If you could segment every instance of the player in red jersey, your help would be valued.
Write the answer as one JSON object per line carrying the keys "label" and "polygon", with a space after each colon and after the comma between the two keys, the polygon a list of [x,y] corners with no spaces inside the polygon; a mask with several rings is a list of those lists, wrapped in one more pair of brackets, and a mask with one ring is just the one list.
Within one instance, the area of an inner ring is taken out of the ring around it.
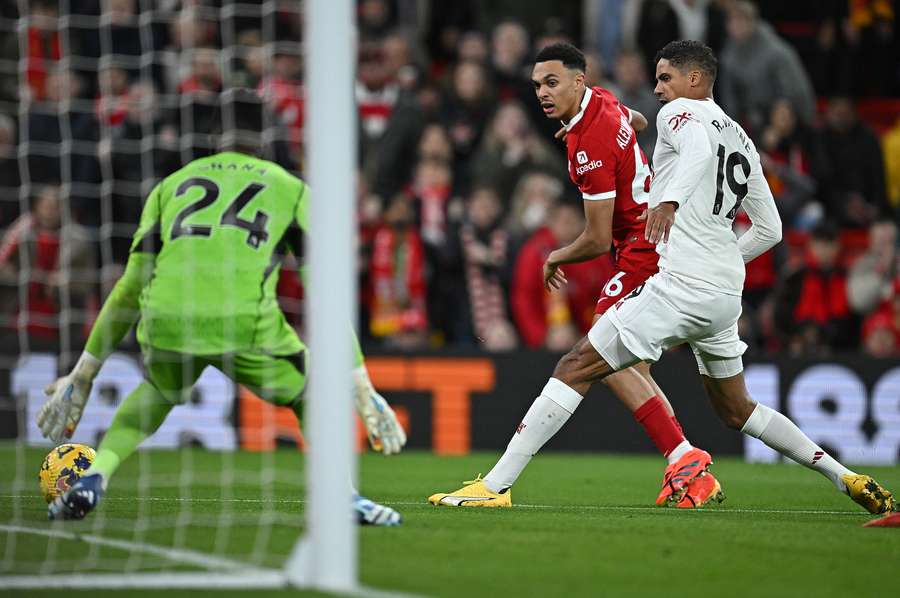
{"label": "player in red jersey", "polygon": [[[538,52],[532,74],[536,96],[546,117],[563,121],[570,177],[582,193],[586,220],[585,230],[574,242],[551,253],[543,266],[545,285],[550,290],[567,283],[561,265],[589,261],[615,248],[616,273],[608,280],[597,304],[595,319],[657,272],[658,255],[654,245],[645,239],[643,215],[647,202],[652,174],[647,161],[635,139],[635,131],[647,126],[644,116],[623,106],[609,90],[585,87],[585,60],[583,54],[571,44],[553,44]],[[608,376],[603,381],[630,410],[668,462],[657,505],[693,508],[724,498],[719,483],[707,470],[712,461],[708,453],[689,444],[668,400],[650,375],[649,364],[641,363]],[[531,457],[540,449],[547,434],[537,433],[536,426],[561,427],[583,398],[552,377],[517,429],[503,457],[483,480],[478,480],[451,494],[435,494],[428,500],[438,506],[509,506],[511,502],[508,491]]]}
{"label": "player in red jersey", "polygon": [[[645,239],[642,216],[647,204],[652,173],[645,156],[636,141],[635,132],[647,127],[645,116],[622,105],[612,93],[599,87],[587,88],[584,84],[583,54],[568,43],[546,47],[537,57],[532,77],[537,96],[546,117],[563,120],[570,178],[582,193],[587,223],[584,233],[574,243],[550,253],[544,266],[544,281],[549,290],[566,282],[561,265],[589,260],[614,248],[616,272],[604,287],[595,310],[595,319],[658,271],[656,246]],[[692,506],[697,493],[688,491],[691,482],[701,475],[709,475],[707,468],[711,462],[709,454],[688,442],[669,402],[650,374],[650,365],[643,362],[605,378],[604,382],[629,409],[669,462],[656,504],[677,504],[685,499],[685,506]],[[709,488],[710,497],[701,491],[701,503],[721,491],[719,486],[706,480],[695,489]]]}

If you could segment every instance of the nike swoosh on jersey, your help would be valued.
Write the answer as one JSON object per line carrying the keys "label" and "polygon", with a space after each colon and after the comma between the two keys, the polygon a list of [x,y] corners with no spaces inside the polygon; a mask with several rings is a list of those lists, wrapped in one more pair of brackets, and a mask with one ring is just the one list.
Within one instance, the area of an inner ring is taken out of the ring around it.
{"label": "nike swoosh on jersey", "polygon": [[439,502],[453,506],[460,506],[466,502],[477,502],[492,501],[497,499],[490,497],[481,497],[459,496],[444,496]]}

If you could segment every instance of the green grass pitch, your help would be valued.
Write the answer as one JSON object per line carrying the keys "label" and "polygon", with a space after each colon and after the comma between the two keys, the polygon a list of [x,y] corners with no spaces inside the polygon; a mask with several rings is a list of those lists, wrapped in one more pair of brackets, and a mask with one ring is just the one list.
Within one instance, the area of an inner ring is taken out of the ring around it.
{"label": "green grass pitch", "polygon": [[[401,509],[405,523],[398,529],[361,529],[361,579],[368,586],[430,596],[813,596],[900,596],[900,529],[865,529],[860,526],[870,517],[816,473],[794,465],[749,465],[737,459],[719,459],[712,469],[722,483],[728,499],[721,506],[699,512],[652,508],[664,465],[659,457],[544,453],[534,459],[513,491],[514,509],[456,509],[431,507],[424,500],[432,492],[452,490],[491,466],[498,455],[482,453],[460,458],[442,458],[412,451],[392,458],[365,454],[360,461],[363,493]],[[0,483],[0,521],[40,529],[56,529],[170,546],[175,542],[186,548],[276,567],[285,557],[302,528],[303,456],[287,449],[266,454],[212,453],[201,450],[146,451],[124,464],[96,518],[54,526],[46,521],[46,507],[37,492],[37,472],[44,451],[31,449],[17,459],[13,446],[0,447],[3,462],[31,468],[24,493],[7,478]],[[148,554],[130,562],[122,550],[32,535],[0,533],[0,546],[4,546],[1,574],[178,569],[172,562]],[[900,490],[900,467],[862,468],[893,490]],[[172,597],[189,594],[185,591],[127,591],[118,595]],[[218,592],[226,596],[288,595],[288,591]],[[230,491],[218,481],[230,469],[238,474]],[[21,592],[22,596],[60,596],[59,590]],[[267,470],[275,475],[272,483],[260,488]],[[99,594],[94,590],[65,593],[79,597]],[[51,554],[55,570],[46,564]]]}

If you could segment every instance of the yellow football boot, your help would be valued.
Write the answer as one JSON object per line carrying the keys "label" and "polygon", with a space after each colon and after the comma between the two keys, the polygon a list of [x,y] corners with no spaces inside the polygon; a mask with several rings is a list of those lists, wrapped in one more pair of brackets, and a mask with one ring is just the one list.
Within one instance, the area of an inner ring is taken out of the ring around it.
{"label": "yellow football boot", "polygon": [[847,493],[853,500],[871,513],[876,514],[886,513],[897,509],[893,495],[881,486],[871,476],[858,474],[848,474],[841,477],[847,488]]}
{"label": "yellow football boot", "polygon": [[494,493],[487,488],[479,475],[475,480],[464,482],[464,487],[452,493],[438,493],[429,497],[427,501],[436,506],[467,507],[511,507],[511,490],[507,489],[503,494]]}

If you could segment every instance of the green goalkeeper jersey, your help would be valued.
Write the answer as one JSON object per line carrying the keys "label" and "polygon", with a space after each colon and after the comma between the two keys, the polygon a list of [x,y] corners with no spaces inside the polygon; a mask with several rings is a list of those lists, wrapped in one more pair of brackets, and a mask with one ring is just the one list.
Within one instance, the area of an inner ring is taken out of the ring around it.
{"label": "green goalkeeper jersey", "polygon": [[308,227],[308,186],[276,164],[241,153],[226,152],[193,161],[158,184],[148,198],[130,251],[156,253],[155,268],[140,296],[141,319],[136,333],[141,344],[192,355],[213,355],[248,351],[284,355],[300,352],[305,347],[284,316],[277,303],[276,288],[282,259],[288,248],[301,258],[302,238]]}

